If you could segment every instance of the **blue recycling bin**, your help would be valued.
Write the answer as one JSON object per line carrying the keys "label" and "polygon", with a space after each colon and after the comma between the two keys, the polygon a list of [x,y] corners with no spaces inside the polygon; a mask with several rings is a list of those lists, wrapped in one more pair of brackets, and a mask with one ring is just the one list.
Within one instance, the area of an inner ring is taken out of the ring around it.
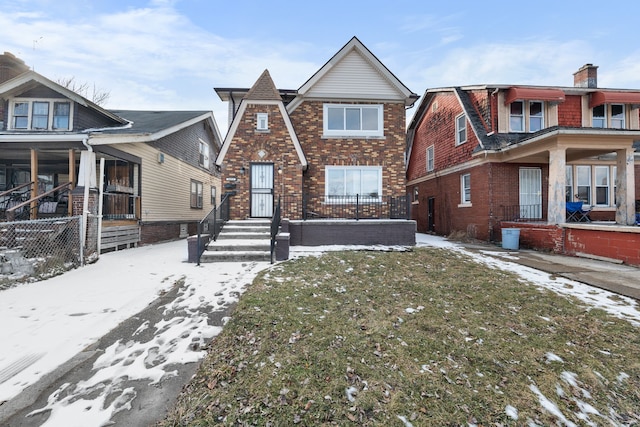
{"label": "blue recycling bin", "polygon": [[502,228],[502,248],[504,249],[519,250],[519,242],[520,228]]}

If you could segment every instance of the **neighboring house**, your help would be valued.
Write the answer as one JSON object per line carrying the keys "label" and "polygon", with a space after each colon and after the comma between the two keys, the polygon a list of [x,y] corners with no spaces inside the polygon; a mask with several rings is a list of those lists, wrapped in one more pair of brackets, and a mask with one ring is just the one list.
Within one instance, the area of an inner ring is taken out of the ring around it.
{"label": "neighboring house", "polygon": [[231,193],[231,219],[270,218],[277,200],[283,201],[283,216],[293,219],[334,216],[326,208],[340,206],[341,217],[354,217],[357,203],[378,211],[356,213],[365,217],[394,217],[393,201],[405,195],[405,110],[419,98],[395,77],[355,36],[297,90],[278,90],[266,69],[250,89],[234,88],[215,88],[221,99],[229,102],[230,127],[216,162],[222,169],[224,187]]}
{"label": "neighboring house", "polygon": [[[587,64],[575,73],[573,87],[509,85],[483,85],[427,89],[408,129],[407,192],[413,196],[413,214],[420,231],[447,235],[458,232],[483,240],[499,241],[501,229],[507,220],[561,226],[554,229],[566,229],[566,202],[582,201],[592,220],[608,220],[620,226],[634,225],[635,221],[636,195],[640,190],[639,171],[633,150],[640,138],[640,90],[608,89],[597,88],[597,67]],[[562,251],[571,243],[561,237],[562,232],[550,231],[554,236],[534,236],[533,225],[529,231],[523,229],[524,241],[531,246]]]}
{"label": "neighboring house", "polygon": [[[124,241],[148,243],[172,239],[195,233],[197,224],[220,199],[220,175],[213,163],[222,142],[212,113],[208,111],[149,111],[107,110],[26,67],[22,61],[9,54],[0,55],[0,193],[6,193],[0,203],[0,210],[8,210],[8,200],[16,187],[25,185],[28,190],[22,197],[30,200],[31,211],[27,218],[43,217],[42,203],[47,202],[49,214],[78,215],[93,218],[102,216],[102,236],[117,228],[130,230]],[[117,238],[101,248],[119,247]],[[91,203],[84,205],[85,195],[89,195]]]}

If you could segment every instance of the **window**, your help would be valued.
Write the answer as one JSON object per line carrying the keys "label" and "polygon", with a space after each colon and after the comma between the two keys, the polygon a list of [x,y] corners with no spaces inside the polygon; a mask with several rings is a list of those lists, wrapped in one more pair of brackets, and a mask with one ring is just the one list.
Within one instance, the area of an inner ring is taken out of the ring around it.
{"label": "window", "polygon": [[595,166],[595,205],[609,205],[609,166]]}
{"label": "window", "polygon": [[576,179],[577,191],[576,195],[577,199],[581,201],[586,204],[591,204],[591,167],[589,166],[580,165],[576,167]]}
{"label": "window", "polygon": [[427,172],[430,172],[434,170],[434,147],[433,145],[427,148],[427,157],[426,166]]}
{"label": "window", "polygon": [[544,128],[544,103],[540,101],[515,101],[510,104],[510,119],[509,124],[511,132],[536,132]]}
{"label": "window", "polygon": [[524,105],[523,101],[517,101],[511,103],[510,108],[510,132],[524,132]]}
{"label": "window", "polygon": [[16,100],[12,102],[13,107],[10,110],[12,118],[9,121],[13,129],[48,130],[61,130],[65,131],[71,129],[71,103],[67,102],[43,100],[32,101],[20,100]]}
{"label": "window", "polygon": [[325,193],[328,199],[335,199],[347,196],[360,196],[376,198],[380,198],[382,191],[382,167],[352,166],[327,166],[325,170],[326,181],[325,186]]}
{"label": "window", "polygon": [[324,115],[323,120],[323,131],[325,136],[368,136],[383,137],[383,110],[382,105],[329,104],[325,104],[323,110]]}
{"label": "window", "polygon": [[461,203],[464,204],[470,204],[471,202],[471,197],[470,178],[470,174],[463,174],[461,177]]}
{"label": "window", "polygon": [[529,132],[535,132],[541,130],[544,126],[543,103],[538,101],[530,101],[529,104]]}
{"label": "window", "polygon": [[199,165],[203,167],[208,169],[209,167],[209,145],[204,141],[200,139],[199,142]]}
{"label": "window", "polygon": [[18,102],[14,104],[13,120],[14,118],[13,125],[14,129],[28,129],[28,121],[29,103],[25,102]]}
{"label": "window", "polygon": [[566,172],[565,193],[565,202],[574,202],[573,179],[573,166],[567,164],[565,167]]}
{"label": "window", "polygon": [[33,112],[32,117],[31,128],[35,130],[44,130],[48,129],[49,109],[49,102],[33,102]]}
{"label": "window", "polygon": [[594,107],[592,110],[592,126],[595,128],[608,128],[625,129],[625,106],[621,104],[604,104]]}
{"label": "window", "polygon": [[413,202],[418,202],[419,200],[419,189],[417,185],[413,190]]}
{"label": "window", "polygon": [[257,113],[257,122],[256,129],[260,131],[265,131],[269,129],[268,126],[268,114],[266,113]]}
{"label": "window", "polygon": [[70,121],[70,104],[67,102],[55,102],[54,105],[53,118],[53,122],[52,126],[54,130],[68,130]]}
{"label": "window", "polygon": [[214,208],[216,205],[216,199],[217,191],[215,186],[211,186],[211,204]]}
{"label": "window", "polygon": [[195,208],[202,209],[203,205],[203,183],[195,180],[191,180],[190,203],[190,208]]}
{"label": "window", "polygon": [[456,145],[458,145],[462,144],[466,141],[467,137],[466,130],[466,116],[463,114],[457,117],[456,118]]}

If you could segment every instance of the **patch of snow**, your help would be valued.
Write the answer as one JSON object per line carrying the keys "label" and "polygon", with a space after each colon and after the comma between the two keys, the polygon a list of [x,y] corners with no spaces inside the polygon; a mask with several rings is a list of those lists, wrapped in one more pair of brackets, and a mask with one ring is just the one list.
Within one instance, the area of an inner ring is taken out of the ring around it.
{"label": "patch of snow", "polygon": [[351,387],[346,388],[345,391],[346,396],[350,403],[351,402],[355,402],[355,395],[356,395],[358,391],[354,386],[349,386]]}
{"label": "patch of snow", "polygon": [[556,362],[564,363],[563,359],[553,353],[549,352],[548,351],[545,355],[545,360],[546,358],[547,363]]}
{"label": "patch of snow", "polygon": [[405,427],[413,427],[413,425],[406,417],[398,415],[397,418],[401,420],[403,423]]}
{"label": "patch of snow", "polygon": [[529,387],[532,392],[538,397],[539,402],[544,409],[549,413],[557,418],[562,423],[568,427],[577,427],[576,424],[567,419],[555,403],[550,400],[540,392],[540,390],[533,383]]}
{"label": "patch of snow", "polygon": [[510,405],[507,405],[505,409],[505,412],[507,416],[514,420],[518,420],[518,412],[516,408]]}

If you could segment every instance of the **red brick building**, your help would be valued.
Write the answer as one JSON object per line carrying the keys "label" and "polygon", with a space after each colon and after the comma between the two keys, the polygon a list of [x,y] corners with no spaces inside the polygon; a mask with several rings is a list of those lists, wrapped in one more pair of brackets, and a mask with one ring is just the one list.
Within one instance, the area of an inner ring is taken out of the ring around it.
{"label": "red brick building", "polygon": [[580,201],[595,225],[602,220],[621,227],[635,225],[636,200],[640,187],[637,151],[640,147],[640,90],[597,88],[597,67],[587,64],[575,73],[573,87],[556,86],[484,85],[430,89],[426,91],[408,129],[407,191],[413,198],[412,214],[418,225],[418,231],[447,235],[458,232],[483,240],[500,241],[502,228],[510,221],[548,226],[555,231],[538,233],[522,229],[524,245],[561,251],[570,245],[559,240],[567,238],[566,202]]}
{"label": "red brick building", "polygon": [[355,205],[367,201],[376,212],[369,213],[371,217],[393,217],[391,198],[405,197],[405,109],[419,98],[398,80],[355,36],[319,70],[297,90],[277,89],[268,71],[264,71],[251,89],[215,88],[221,99],[229,102],[230,126],[216,163],[221,168],[224,187],[233,194],[231,205],[231,219],[271,218],[275,201],[283,199],[283,216],[298,220],[307,213],[324,216],[327,206],[341,206],[341,213],[347,217],[353,214]]}

